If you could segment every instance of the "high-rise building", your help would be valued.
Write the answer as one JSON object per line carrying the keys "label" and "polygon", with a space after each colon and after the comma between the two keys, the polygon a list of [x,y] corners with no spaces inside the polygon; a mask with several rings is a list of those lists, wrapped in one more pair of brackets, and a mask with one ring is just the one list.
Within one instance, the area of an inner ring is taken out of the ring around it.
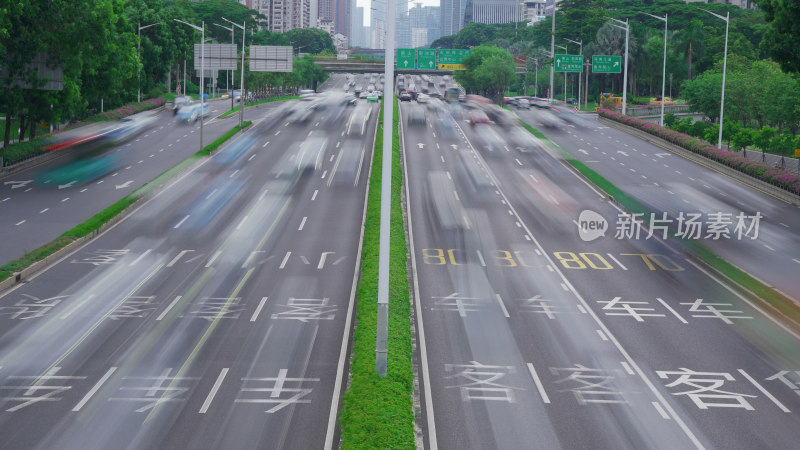
{"label": "high-rise building", "polygon": [[490,24],[508,23],[522,20],[522,7],[518,0],[465,0],[464,24],[475,22]]}
{"label": "high-rise building", "polygon": [[[425,29],[426,42],[421,45],[423,46],[428,45],[441,36],[440,24],[441,12],[440,7],[433,7],[427,6],[423,7],[421,3],[416,3],[414,7],[409,10],[408,14],[412,32],[412,41],[414,41],[414,30]],[[418,47],[416,44],[411,46]]]}
{"label": "high-rise building", "polygon": [[440,0],[440,7],[441,18],[440,22],[441,36],[447,36],[457,34],[464,25],[464,14],[467,0]]}
{"label": "high-rise building", "polygon": [[318,0],[250,0],[254,3],[259,2],[257,9],[259,12],[267,16],[267,26],[269,31],[282,33],[297,28],[309,28],[315,25],[317,21]]}
{"label": "high-rise building", "polygon": [[[318,19],[321,21],[327,21],[333,24],[335,17],[334,8],[335,0],[318,0]],[[317,24],[314,24],[315,27]]]}
{"label": "high-rise building", "polygon": [[[364,7],[355,6],[353,10],[352,19],[350,30],[351,35],[350,43],[352,47],[368,47],[368,43],[366,39],[366,35],[364,23]],[[355,5],[355,0],[351,3]]]}
{"label": "high-rise building", "polygon": [[412,28],[412,40],[411,47],[416,48],[423,47],[429,44],[427,33],[428,32],[427,28]]}
{"label": "high-rise building", "polygon": [[352,16],[354,3],[349,0],[334,0],[334,19],[336,32],[348,37],[352,38],[350,17]]}

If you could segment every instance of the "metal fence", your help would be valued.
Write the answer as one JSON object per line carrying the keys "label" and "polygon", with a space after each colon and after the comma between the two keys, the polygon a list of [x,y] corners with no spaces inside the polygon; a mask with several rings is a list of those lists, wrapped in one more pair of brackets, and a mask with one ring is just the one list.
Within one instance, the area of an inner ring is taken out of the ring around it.
{"label": "metal fence", "polygon": [[773,166],[782,168],[788,172],[791,173],[800,175],[800,160],[797,158],[781,155],[772,154],[754,150],[742,150],[735,152],[738,154],[749,159],[763,162]]}
{"label": "metal fence", "polygon": [[[626,112],[628,115],[636,117],[645,116],[660,115],[661,111],[661,105],[654,105],[652,106],[645,106],[629,107]],[[674,113],[672,114],[691,112],[689,106],[690,105],[664,105],[664,114]]]}

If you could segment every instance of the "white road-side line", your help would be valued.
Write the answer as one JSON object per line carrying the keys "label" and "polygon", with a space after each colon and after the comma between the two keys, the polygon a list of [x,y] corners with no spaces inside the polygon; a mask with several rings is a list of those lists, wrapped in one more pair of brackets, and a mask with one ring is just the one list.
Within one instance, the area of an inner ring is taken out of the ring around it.
{"label": "white road-side line", "polygon": [[476,250],[477,255],[480,263],[482,267],[486,267],[486,263],[484,258],[480,250]]}
{"label": "white road-side line", "polygon": [[652,402],[651,402],[660,415],[666,420],[670,420],[670,417],[664,409],[660,402],[654,401]]}
{"label": "white road-side line", "polygon": [[177,223],[173,228],[176,229],[180,227],[190,216],[191,215],[187,215]]}
{"label": "white road-side line", "polygon": [[688,324],[688,322],[662,299],[661,298],[657,298],[658,301],[684,324]]}
{"label": "white road-side line", "polygon": [[742,369],[737,370],[754,385],[775,404],[785,413],[790,413],[791,411],[779,401],[768,391],[762,386],[754,379]]}
{"label": "white road-side line", "polygon": [[587,314],[587,312],[585,308],[581,304],[577,304],[577,307],[582,314]]}
{"label": "white road-side line", "polygon": [[85,404],[89,401],[113,374],[117,369],[119,367],[111,367],[97,383],[87,393],[72,410],[74,412],[80,411]]}
{"label": "white road-side line", "polygon": [[200,414],[205,414],[208,410],[212,402],[223,382],[230,368],[223,368],[220,373],[211,390],[205,400],[199,411]]}
{"label": "white road-side line", "polygon": [[624,361],[621,361],[620,363],[628,374],[633,376],[635,373],[628,363]]}
{"label": "white road-side line", "polygon": [[550,400],[532,363],[527,363],[527,366],[530,373],[539,393],[542,398],[543,402],[549,404]]}
{"label": "white road-side line", "polygon": [[292,252],[291,251],[287,251],[287,252],[279,267],[279,269],[284,269],[285,266]]}
{"label": "white road-side line", "polygon": [[510,316],[504,304],[500,295],[499,294],[495,294],[496,299],[500,306],[505,317],[509,319]]}
{"label": "white road-side line", "polygon": [[131,262],[129,266],[133,266],[135,265],[148,254],[151,252],[151,249],[148,249],[138,257],[132,262]]}
{"label": "white road-side line", "polygon": [[261,311],[265,305],[268,299],[268,297],[263,297],[260,301],[255,311],[250,319],[251,322],[255,322],[257,319]]}
{"label": "white road-side line", "polygon": [[607,341],[609,340],[608,338],[602,330],[598,329],[596,331],[599,336],[603,341]]}
{"label": "white road-side line", "polygon": [[180,300],[183,296],[176,296],[176,297],[170,304],[156,319],[156,321],[161,321],[171,310]]}
{"label": "white road-side line", "polygon": [[245,222],[249,217],[249,215],[245,215],[235,229],[238,230],[242,227]]}

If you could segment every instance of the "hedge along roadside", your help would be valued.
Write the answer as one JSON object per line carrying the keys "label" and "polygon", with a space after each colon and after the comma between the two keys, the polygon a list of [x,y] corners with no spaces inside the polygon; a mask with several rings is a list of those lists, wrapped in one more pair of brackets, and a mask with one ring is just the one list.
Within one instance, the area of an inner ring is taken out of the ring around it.
{"label": "hedge along roadside", "polygon": [[[301,98],[298,96],[284,96],[278,97],[270,98],[262,100],[245,105],[245,108],[256,106],[261,104],[282,101],[291,100]],[[240,106],[239,104],[232,109],[227,111],[219,116],[220,118],[224,118],[239,112]]]}
{"label": "hedge along roadside", "polygon": [[[208,155],[240,130],[237,124],[235,127],[197,153],[159,175],[151,181],[84,222],[67,231],[53,241],[42,246],[24,255],[20,258],[11,261],[0,267],[0,283],[9,278],[15,273],[21,272],[40,261],[44,261],[50,256],[88,235],[98,231],[104,226],[148,194],[154,189],[163,185],[165,181],[186,169],[202,157]],[[246,121],[241,129],[248,127],[252,122]],[[8,286],[0,285],[0,291]]]}
{"label": "hedge along roadside", "polygon": [[[350,369],[351,379],[347,391],[344,395],[339,419],[343,449],[415,449],[414,436],[412,346],[409,288],[407,274],[407,249],[401,201],[402,179],[402,166],[399,142],[399,112],[396,99],[393,100],[392,197],[389,296],[389,322],[387,374],[385,378],[378,377],[375,370],[375,357],[379,245],[380,197],[383,140],[380,128],[375,141],[362,253],[361,276],[358,287],[356,320]],[[383,122],[382,109],[378,121]]]}
{"label": "hedge along roadside", "polygon": [[[761,300],[762,304],[790,319],[795,327],[800,327],[800,305],[796,305],[793,301],[741,269],[717,255],[710,249],[698,241],[692,240],[682,240],[677,241],[697,258],[715,271]],[[534,135],[546,141],[554,148],[577,170],[594,184],[605,192],[624,208],[633,213],[641,213],[648,217],[651,211],[633,197],[630,196],[547,138],[540,132],[521,120],[522,126]]]}

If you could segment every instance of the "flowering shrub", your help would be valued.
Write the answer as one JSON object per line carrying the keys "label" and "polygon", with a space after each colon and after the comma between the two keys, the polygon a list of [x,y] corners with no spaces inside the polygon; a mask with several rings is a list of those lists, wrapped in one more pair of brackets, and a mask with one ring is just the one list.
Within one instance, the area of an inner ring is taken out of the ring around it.
{"label": "flowering shrub", "polygon": [[165,103],[165,100],[162,96],[157,98],[153,98],[139,103],[129,104],[113,110],[104,112],[99,115],[106,120],[119,120],[125,117],[147,110],[157,108]]}
{"label": "flowering shrub", "polygon": [[780,168],[744,157],[738,154],[727,150],[719,149],[707,142],[680,132],[663,127],[640,119],[625,115],[613,110],[601,108],[597,112],[601,116],[641,130],[693,152],[714,160],[752,176],[782,188],[796,194],[800,194],[800,176],[791,174]]}

